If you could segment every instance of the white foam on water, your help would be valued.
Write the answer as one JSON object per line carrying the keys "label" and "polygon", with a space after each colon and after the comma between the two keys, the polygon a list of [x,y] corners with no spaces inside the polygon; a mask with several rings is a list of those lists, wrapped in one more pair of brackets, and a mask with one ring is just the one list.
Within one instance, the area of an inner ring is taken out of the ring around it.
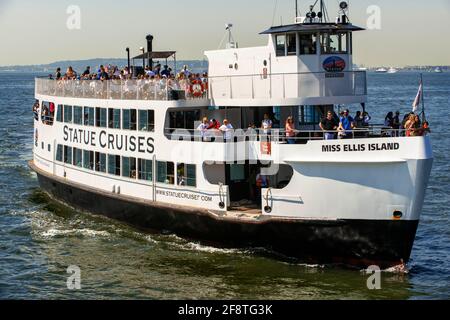
{"label": "white foam on water", "polygon": [[52,228],[45,231],[40,234],[40,235],[45,238],[53,238],[63,236],[81,236],[91,238],[107,238],[111,236],[109,232],[105,231],[100,231],[89,229],[80,229],[64,230],[53,228]]}

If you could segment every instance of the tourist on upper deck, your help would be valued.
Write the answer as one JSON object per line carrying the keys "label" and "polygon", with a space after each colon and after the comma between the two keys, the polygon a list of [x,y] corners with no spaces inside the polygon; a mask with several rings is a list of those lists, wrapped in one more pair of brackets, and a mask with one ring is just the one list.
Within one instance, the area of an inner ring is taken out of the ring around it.
{"label": "tourist on upper deck", "polygon": [[82,76],[85,77],[90,75],[91,73],[91,67],[89,66],[88,65],[86,69],[82,74]]}
{"label": "tourist on upper deck", "polygon": [[61,68],[58,67],[55,74],[55,79],[57,80],[61,80],[62,76],[61,72]]}
{"label": "tourist on upper deck", "polygon": [[228,119],[224,119],[223,124],[220,128],[219,130],[223,133],[225,143],[226,142],[231,142],[231,141],[233,137],[233,130],[234,130],[233,126],[229,123]]}
{"label": "tourist on upper deck", "polygon": [[164,76],[169,77],[171,73],[170,72],[168,65],[164,65],[164,70],[161,71],[161,76]]}
{"label": "tourist on upper deck", "polygon": [[343,116],[340,117],[340,121],[338,131],[339,129],[339,137],[342,139],[348,139],[352,138],[353,129],[355,128],[355,124],[354,119],[350,116],[350,112],[347,108],[347,110],[345,110]]}
{"label": "tourist on upper deck", "polygon": [[208,131],[210,124],[208,118],[204,117],[201,124],[199,125],[197,129],[200,133],[202,140],[203,141],[207,141],[208,137]]}
{"label": "tourist on upper deck", "polygon": [[385,127],[389,127],[392,128],[394,123],[394,116],[393,112],[390,112],[386,115],[384,125]]}
{"label": "tourist on upper deck", "polygon": [[400,137],[400,132],[399,132],[401,125],[400,117],[400,113],[398,110],[395,114],[395,116],[393,118],[393,124],[392,126],[395,131],[394,132],[394,136],[398,137],[399,135]]}
{"label": "tourist on upper deck", "polygon": [[262,129],[264,134],[269,135],[270,135],[272,127],[273,127],[273,123],[271,119],[270,118],[269,114],[265,113],[267,114],[264,114],[264,118],[262,122],[261,129]]}
{"label": "tourist on upper deck", "polygon": [[332,111],[328,111],[327,115],[328,116],[323,119],[319,125],[320,127],[324,132],[324,136],[325,140],[332,140],[336,139],[336,132],[339,126],[339,122],[335,119]]}
{"label": "tourist on upper deck", "polygon": [[296,135],[294,121],[292,116],[289,116],[286,121],[285,128],[287,140],[288,145],[289,144],[295,144],[295,137]]}
{"label": "tourist on upper deck", "polygon": [[190,72],[187,65],[184,65],[180,73],[185,75],[185,77],[189,77],[191,74],[191,70]]}
{"label": "tourist on upper deck", "polygon": [[419,125],[416,121],[416,117],[414,113],[412,113],[411,115],[410,113],[408,120],[407,120],[405,125],[406,135],[408,137],[416,136],[416,130],[419,126]]}
{"label": "tourist on upper deck", "polygon": [[74,80],[76,78],[76,74],[72,67],[70,66],[69,66],[66,72],[65,77],[67,77],[68,80]]}

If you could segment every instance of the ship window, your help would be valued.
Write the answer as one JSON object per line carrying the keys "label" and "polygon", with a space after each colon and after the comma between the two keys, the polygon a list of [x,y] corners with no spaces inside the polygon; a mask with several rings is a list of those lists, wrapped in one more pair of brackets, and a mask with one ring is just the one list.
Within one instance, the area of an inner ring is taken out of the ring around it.
{"label": "ship window", "polygon": [[321,42],[322,54],[344,54],[348,53],[347,33],[323,33],[325,34],[321,34]]}
{"label": "ship window", "polygon": [[61,162],[63,161],[63,147],[62,145],[58,145],[57,147],[56,156],[56,161]]}
{"label": "ship window", "polygon": [[138,172],[139,170],[138,178],[141,180],[149,181],[153,181],[153,162],[154,161],[150,160],[139,159],[139,165]]}
{"label": "ship window", "polygon": [[123,129],[126,130],[133,130],[133,131],[137,129],[137,113],[136,109],[126,110],[124,108],[123,113]]}
{"label": "ship window", "polygon": [[83,154],[82,150],[75,148],[73,148],[73,165],[78,167],[82,167],[83,166],[82,155]]}
{"label": "ship window", "polygon": [[107,122],[107,112],[105,108],[96,108],[96,127],[106,128]]}
{"label": "ship window", "polygon": [[177,169],[177,183],[179,186],[183,186],[196,187],[196,166],[194,165],[178,164]]}
{"label": "ship window", "polygon": [[109,128],[114,129],[120,129],[121,121],[121,110],[119,109],[111,109],[111,107],[108,111],[109,115]]}
{"label": "ship window", "polygon": [[287,37],[287,54],[290,55],[296,55],[297,53],[297,47],[296,42],[297,44],[296,38],[296,34],[288,34]]}
{"label": "ship window", "polygon": [[321,115],[320,112],[316,106],[301,106],[299,114],[300,124],[304,125],[305,124],[315,124],[319,123],[321,119]]}
{"label": "ship window", "polygon": [[95,126],[95,109],[91,107],[85,107],[84,110],[84,124],[87,126]]}
{"label": "ship window", "polygon": [[68,164],[72,164],[72,147],[64,146],[64,163]]}
{"label": "ship window", "polygon": [[170,128],[173,129],[186,129],[191,130],[195,129],[195,124],[200,118],[200,110],[192,110],[194,111],[178,112],[172,112],[169,114],[170,120]]}
{"label": "ship window", "polygon": [[96,152],[95,155],[95,171],[103,173],[106,173],[107,159],[106,154]]}
{"label": "ship window", "polygon": [[63,122],[63,105],[58,105],[56,117],[56,120],[59,122]]}
{"label": "ship window", "polygon": [[84,151],[83,154],[83,167],[86,169],[90,170],[94,170],[94,160],[95,162],[94,156],[94,152],[90,151]]}
{"label": "ship window", "polygon": [[276,38],[276,55],[279,56],[285,56],[286,54],[286,36],[284,35],[277,35]]}
{"label": "ship window", "polygon": [[136,158],[122,157],[122,176],[125,177],[133,179],[136,179]]}
{"label": "ship window", "polygon": [[112,155],[108,155],[108,173],[113,175],[120,176],[121,167],[120,162],[121,164],[121,160],[120,156]]}
{"label": "ship window", "polygon": [[140,110],[139,113],[139,131],[155,132],[154,131],[154,122],[155,124],[154,117],[154,110]]}
{"label": "ship window", "polygon": [[64,108],[64,122],[67,123],[72,123],[73,113],[72,106],[65,105]]}
{"label": "ship window", "polygon": [[157,181],[160,183],[169,184],[173,185],[175,181],[174,170],[174,163],[170,162],[164,162],[158,161],[157,164]]}
{"label": "ship window", "polygon": [[313,55],[317,54],[317,38],[315,34],[300,34],[300,54],[303,55]]}
{"label": "ship window", "polygon": [[42,102],[41,117],[43,124],[52,126],[54,121],[55,106],[54,103],[48,102]]}
{"label": "ship window", "polygon": [[76,106],[75,105],[73,110],[74,114],[74,118],[73,120],[74,124],[81,125],[83,124],[83,111],[82,107]]}

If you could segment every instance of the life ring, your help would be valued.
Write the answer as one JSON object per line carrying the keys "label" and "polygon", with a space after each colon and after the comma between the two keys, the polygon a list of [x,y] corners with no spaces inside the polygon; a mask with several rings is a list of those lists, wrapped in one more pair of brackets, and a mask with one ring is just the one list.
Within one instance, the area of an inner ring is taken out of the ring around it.
{"label": "life ring", "polygon": [[192,93],[194,97],[199,97],[203,96],[203,89],[202,85],[198,83],[194,83],[192,86]]}

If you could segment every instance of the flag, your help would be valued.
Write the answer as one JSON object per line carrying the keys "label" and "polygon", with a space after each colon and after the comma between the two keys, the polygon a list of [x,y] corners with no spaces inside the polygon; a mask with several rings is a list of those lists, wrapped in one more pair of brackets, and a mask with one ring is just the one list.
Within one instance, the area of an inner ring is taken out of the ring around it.
{"label": "flag", "polygon": [[417,113],[421,100],[422,96],[423,84],[421,80],[418,92],[416,97],[412,105],[414,114],[416,111]]}

